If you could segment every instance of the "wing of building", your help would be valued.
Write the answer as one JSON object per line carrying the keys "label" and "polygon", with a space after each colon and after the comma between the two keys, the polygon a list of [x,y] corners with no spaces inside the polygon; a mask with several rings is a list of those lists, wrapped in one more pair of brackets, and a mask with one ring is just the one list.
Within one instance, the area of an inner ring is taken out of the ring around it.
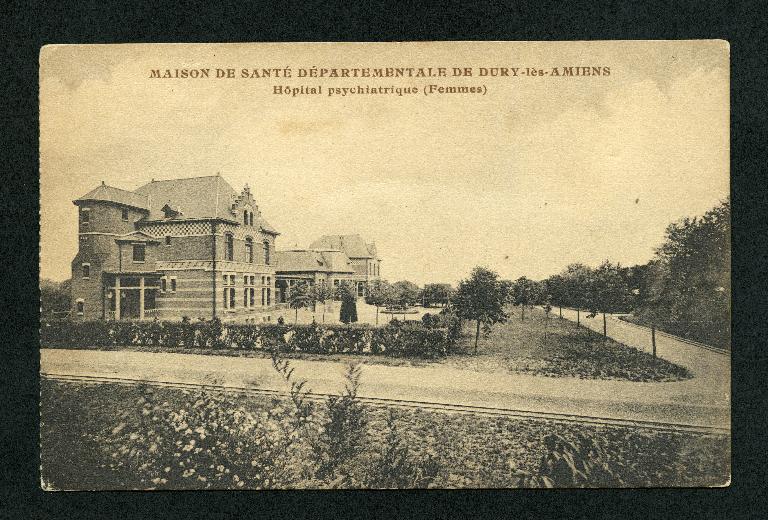
{"label": "wing of building", "polygon": [[153,181],[130,192],[103,184],[73,202],[79,210],[79,250],[72,264],[73,314],[83,319],[178,319],[184,316],[196,318],[259,316],[275,307],[275,241],[279,233],[265,220],[247,185],[238,193],[219,175],[178,179]]}

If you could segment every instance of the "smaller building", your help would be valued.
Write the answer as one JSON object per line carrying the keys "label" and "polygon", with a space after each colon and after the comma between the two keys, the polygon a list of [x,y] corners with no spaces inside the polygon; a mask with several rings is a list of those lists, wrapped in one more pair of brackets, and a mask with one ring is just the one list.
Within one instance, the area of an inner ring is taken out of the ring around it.
{"label": "smaller building", "polygon": [[349,279],[355,284],[358,296],[362,297],[366,296],[368,284],[381,278],[380,271],[381,260],[378,256],[377,248],[374,242],[368,243],[358,234],[348,234],[346,235],[325,235],[311,243],[309,247],[310,250],[326,250],[343,252],[349,260],[353,273]]}
{"label": "smaller building", "polygon": [[285,303],[292,288],[298,283],[306,283],[311,286],[318,285],[325,285],[329,287],[338,287],[343,281],[354,282],[355,272],[351,261],[342,251],[334,250],[296,249],[276,252],[276,286],[279,303]]}

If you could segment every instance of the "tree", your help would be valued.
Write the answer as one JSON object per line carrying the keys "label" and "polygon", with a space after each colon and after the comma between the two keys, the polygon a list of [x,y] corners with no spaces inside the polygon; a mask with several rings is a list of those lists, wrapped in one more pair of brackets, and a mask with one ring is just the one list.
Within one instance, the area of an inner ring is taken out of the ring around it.
{"label": "tree", "polygon": [[513,304],[521,306],[521,320],[524,321],[525,315],[525,307],[531,305],[537,297],[536,286],[535,282],[523,276],[516,280],[513,287],[512,300]]}
{"label": "tree", "polygon": [[493,324],[505,322],[508,317],[504,310],[504,306],[509,297],[509,285],[499,280],[498,274],[484,267],[476,267],[472,272],[469,278],[460,282],[452,302],[458,316],[463,319],[471,320],[476,322],[476,330],[474,348],[477,354],[481,323],[490,328]]}
{"label": "tree", "polygon": [[289,289],[288,299],[290,308],[295,309],[295,323],[297,323],[298,317],[298,309],[308,307],[312,304],[312,291],[308,283],[304,281],[301,281]]}
{"label": "tree", "polygon": [[368,291],[365,298],[366,303],[376,307],[376,325],[378,325],[379,317],[379,307],[391,304],[394,298],[394,292],[392,286],[387,282],[383,280],[375,280],[369,284]]}
{"label": "tree", "polygon": [[447,305],[447,304],[453,291],[451,284],[438,283],[426,284],[421,292],[421,297],[424,307],[430,307],[437,304],[442,304]]}
{"label": "tree", "polygon": [[565,280],[562,275],[553,275],[545,280],[546,293],[548,297],[547,303],[556,305],[559,309],[559,318],[562,319],[562,306],[566,304]]}
{"label": "tree", "polygon": [[341,299],[340,320],[343,323],[348,324],[353,323],[358,321],[357,310],[357,296],[353,286],[347,283],[342,283],[339,287],[337,293]]}
{"label": "tree", "polygon": [[327,302],[333,299],[333,292],[329,286],[325,283],[320,283],[313,286],[312,291],[312,300],[322,304],[322,322],[325,323],[325,318],[326,306]]}
{"label": "tree", "polygon": [[392,284],[395,303],[402,308],[406,308],[413,305],[418,301],[420,292],[419,288],[415,283],[408,281],[399,281]]}
{"label": "tree", "polygon": [[730,203],[727,199],[700,217],[686,218],[668,225],[664,243],[658,248],[655,259],[649,263],[645,271],[641,292],[643,296],[638,302],[638,314],[647,321],[662,324],[668,332],[708,343],[730,347],[730,304],[731,296],[730,267],[731,253],[730,230],[731,212]]}
{"label": "tree", "polygon": [[71,279],[59,282],[43,278],[40,282],[40,303],[41,317],[45,319],[53,318],[57,315],[63,315],[70,310],[71,304]]}
{"label": "tree", "polygon": [[621,273],[621,266],[617,264],[612,264],[607,260],[597,268],[591,271],[588,281],[588,289],[587,294],[590,317],[594,317],[599,313],[603,313],[603,336],[607,339],[607,326],[606,313],[612,313],[627,310],[630,299],[630,291],[625,279]]}
{"label": "tree", "polygon": [[561,274],[563,281],[562,289],[563,293],[563,299],[567,306],[575,308],[577,313],[577,327],[580,327],[580,313],[581,309],[585,308],[587,303],[587,286],[591,271],[591,269],[585,265],[580,263],[573,263],[568,265]]}

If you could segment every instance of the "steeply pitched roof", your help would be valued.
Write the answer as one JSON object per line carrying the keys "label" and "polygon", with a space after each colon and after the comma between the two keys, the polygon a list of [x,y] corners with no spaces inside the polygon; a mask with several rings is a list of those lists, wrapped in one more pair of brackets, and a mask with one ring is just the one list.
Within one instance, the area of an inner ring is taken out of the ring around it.
{"label": "steeply pitched roof", "polygon": [[310,249],[326,249],[343,251],[349,258],[376,258],[375,246],[373,252],[359,234],[350,234],[348,235],[325,235],[310,244]]}
{"label": "steeply pitched roof", "polygon": [[204,218],[219,218],[231,220],[235,219],[230,210],[232,201],[237,195],[234,189],[219,175],[165,180],[155,180],[136,189],[136,193],[146,197],[150,213],[147,220],[160,220],[166,217],[162,209],[166,204],[180,212],[179,218],[189,219]]}
{"label": "steeply pitched roof", "polygon": [[109,186],[103,183],[101,185],[75,200],[75,205],[80,202],[95,201],[100,201],[111,202],[123,205],[146,210],[148,209],[147,198],[143,195]]}
{"label": "steeply pitched roof", "polygon": [[349,259],[342,251],[318,250],[289,250],[289,251],[276,251],[276,270],[279,272],[312,272],[341,273],[353,273]]}

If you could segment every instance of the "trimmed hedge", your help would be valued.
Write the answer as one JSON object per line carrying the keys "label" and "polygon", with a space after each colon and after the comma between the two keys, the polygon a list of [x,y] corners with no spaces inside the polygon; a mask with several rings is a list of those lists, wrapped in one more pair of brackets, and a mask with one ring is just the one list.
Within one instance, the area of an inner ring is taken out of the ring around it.
{"label": "trimmed hedge", "polygon": [[45,347],[66,348],[132,346],[162,346],[180,348],[236,349],[327,354],[377,354],[395,357],[410,357],[433,358],[447,356],[457,337],[456,327],[443,326],[443,321],[426,324],[393,320],[387,326],[376,328],[363,325],[346,326],[342,325],[223,324],[219,319],[209,321],[191,322],[167,322],[163,321],[141,322],[99,321],[78,322],[68,321],[44,322],[41,326],[40,342]]}

